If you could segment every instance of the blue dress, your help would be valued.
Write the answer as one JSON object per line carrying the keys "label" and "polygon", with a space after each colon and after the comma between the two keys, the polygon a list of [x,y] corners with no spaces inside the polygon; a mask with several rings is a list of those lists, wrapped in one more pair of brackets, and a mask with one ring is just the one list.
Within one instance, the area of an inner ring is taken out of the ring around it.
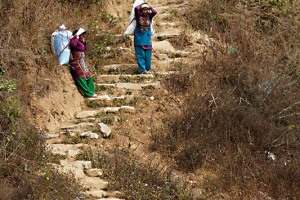
{"label": "blue dress", "polygon": [[135,7],[135,17],[137,22],[137,26],[135,30],[134,37],[135,55],[137,60],[139,71],[142,73],[151,69],[152,45],[152,34],[150,26],[151,26],[152,21],[153,17],[157,14],[157,11],[150,7],[148,15],[142,17],[140,6]]}

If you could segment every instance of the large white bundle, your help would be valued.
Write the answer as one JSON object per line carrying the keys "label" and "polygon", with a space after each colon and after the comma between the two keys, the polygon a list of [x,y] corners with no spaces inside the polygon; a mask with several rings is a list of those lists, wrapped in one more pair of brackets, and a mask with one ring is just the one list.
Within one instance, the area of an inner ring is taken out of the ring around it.
{"label": "large white bundle", "polygon": [[129,18],[129,23],[131,23],[131,22],[134,18],[135,17],[135,13],[134,8],[142,4],[143,2],[144,4],[144,0],[136,0],[132,6],[132,10]]}
{"label": "large white bundle", "polygon": [[56,55],[60,64],[60,65],[67,64],[69,63],[70,55],[70,53],[69,42],[72,36],[72,32],[68,30],[65,30],[64,26],[62,25],[59,29],[53,32],[51,36],[51,43],[54,54]]}
{"label": "large white bundle", "polygon": [[[133,5],[132,8],[132,9],[129,19],[129,25],[126,30],[124,34],[127,35],[134,35],[135,27],[136,29],[136,24],[135,13],[134,8],[142,4],[143,2],[144,4],[144,0],[136,0]],[[154,30],[152,26],[152,22],[151,25],[151,32],[153,36],[154,34]]]}

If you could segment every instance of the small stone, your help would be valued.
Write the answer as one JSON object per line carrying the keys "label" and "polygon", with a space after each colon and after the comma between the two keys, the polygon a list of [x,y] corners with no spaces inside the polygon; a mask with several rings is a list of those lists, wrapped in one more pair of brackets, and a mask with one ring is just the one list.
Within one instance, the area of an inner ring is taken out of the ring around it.
{"label": "small stone", "polygon": [[130,113],[135,113],[136,111],[137,110],[133,107],[129,106],[121,106],[120,109],[121,112]]}
{"label": "small stone", "polygon": [[154,96],[151,96],[150,99],[152,101],[155,99]]}
{"label": "small stone", "polygon": [[86,171],[86,174],[91,177],[99,177],[103,175],[103,170],[101,169],[90,169]]}
{"label": "small stone", "polygon": [[84,132],[79,135],[82,137],[87,137],[91,139],[98,139],[99,137],[99,135],[95,133],[94,133],[91,131],[86,131],[88,132]]}
{"label": "small stone", "polygon": [[105,124],[103,123],[99,123],[100,129],[103,134],[103,137],[107,138],[108,137],[109,137],[111,133],[111,129]]}
{"label": "small stone", "polygon": [[114,97],[111,99],[116,100],[124,100],[126,97],[123,95],[121,96]]}
{"label": "small stone", "polygon": [[107,196],[107,192],[102,190],[92,190],[94,191],[89,191],[83,192],[88,196],[89,196],[97,198],[102,198]]}
{"label": "small stone", "polygon": [[122,119],[118,116],[114,116],[113,119],[114,122],[120,122],[121,120]]}

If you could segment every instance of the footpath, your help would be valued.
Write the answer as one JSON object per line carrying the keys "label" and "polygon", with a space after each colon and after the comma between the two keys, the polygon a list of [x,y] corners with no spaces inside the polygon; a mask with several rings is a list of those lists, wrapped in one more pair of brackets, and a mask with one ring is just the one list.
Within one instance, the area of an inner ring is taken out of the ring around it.
{"label": "footpath", "polygon": [[[76,113],[73,119],[68,122],[64,123],[54,132],[47,134],[47,147],[51,154],[60,158],[59,163],[51,163],[61,173],[69,173],[73,174],[75,178],[85,189],[84,194],[92,199],[107,200],[118,200],[125,198],[121,191],[110,191],[108,181],[103,179],[103,169],[93,168],[91,160],[78,160],[79,155],[87,148],[99,148],[95,146],[97,140],[110,140],[111,134],[115,134],[114,131],[120,129],[118,122],[125,118],[127,119],[134,118],[137,114],[145,111],[139,108],[137,102],[140,98],[147,102],[150,107],[151,103],[156,101],[156,97],[151,95],[155,91],[163,91],[159,94],[164,94],[165,89],[162,80],[170,75],[179,72],[171,66],[178,62],[188,62],[193,60],[192,55],[200,53],[198,52],[188,52],[177,49],[169,42],[177,38],[179,41],[182,30],[178,20],[172,16],[171,10],[180,10],[189,4],[185,1],[179,4],[174,1],[169,1],[163,5],[161,2],[149,2],[150,5],[157,9],[158,13],[154,20],[154,26],[156,34],[153,39],[153,74],[137,74],[137,64],[118,63],[110,65],[101,66],[101,72],[95,77],[95,81],[98,97],[86,99],[86,109]],[[79,141],[95,141],[86,143],[75,143],[77,137],[89,139]],[[131,128],[132,124],[129,123],[127,128]],[[134,53],[134,48],[132,48],[130,53]]]}

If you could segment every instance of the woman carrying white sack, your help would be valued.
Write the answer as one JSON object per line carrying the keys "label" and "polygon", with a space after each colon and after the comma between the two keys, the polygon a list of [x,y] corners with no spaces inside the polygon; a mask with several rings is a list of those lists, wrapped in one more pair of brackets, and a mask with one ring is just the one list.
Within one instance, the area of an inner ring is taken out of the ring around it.
{"label": "woman carrying white sack", "polygon": [[135,17],[136,23],[136,27],[134,31],[134,39],[135,55],[137,60],[139,72],[142,74],[149,74],[151,69],[152,57],[152,35],[151,26],[153,17],[157,14],[157,11],[151,7],[146,3],[142,3],[141,5],[135,7],[134,10]]}

